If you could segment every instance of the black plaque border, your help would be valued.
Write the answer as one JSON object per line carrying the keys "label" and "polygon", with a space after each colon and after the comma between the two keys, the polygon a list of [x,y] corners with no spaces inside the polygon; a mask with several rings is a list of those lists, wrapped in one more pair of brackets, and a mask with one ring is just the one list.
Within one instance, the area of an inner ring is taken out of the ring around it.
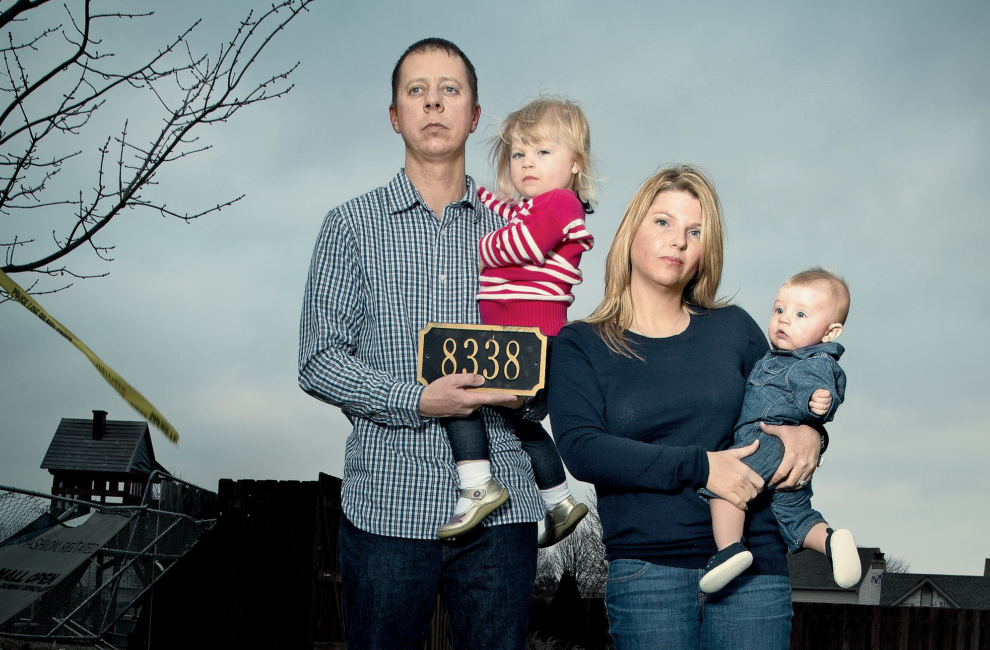
{"label": "black plaque border", "polygon": [[[531,333],[536,335],[540,341],[540,368],[545,370],[547,346],[547,338],[538,327],[525,327],[473,324],[458,324],[429,322],[426,327],[419,332],[417,356],[417,381],[425,386],[429,383],[423,378],[423,360],[425,336],[433,329],[457,329],[479,331],[516,332]],[[546,371],[540,373],[540,380],[532,389],[523,391],[513,389],[487,388],[484,386],[467,388],[465,389],[480,392],[499,393],[526,396],[532,396],[545,387],[546,381]]]}

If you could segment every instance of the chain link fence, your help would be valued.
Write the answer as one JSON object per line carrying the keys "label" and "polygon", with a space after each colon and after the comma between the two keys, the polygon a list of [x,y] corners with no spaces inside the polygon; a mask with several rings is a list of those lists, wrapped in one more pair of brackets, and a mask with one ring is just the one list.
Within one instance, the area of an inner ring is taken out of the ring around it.
{"label": "chain link fence", "polygon": [[84,530],[88,520],[97,517],[112,536],[106,541],[85,547],[83,562],[60,576],[58,582],[47,587],[44,576],[55,576],[42,567],[33,573],[0,566],[0,596],[31,598],[14,589],[42,594],[21,610],[0,623],[0,635],[11,638],[101,644],[124,638],[139,613],[138,600],[215,525],[216,494],[166,474],[155,472],[150,479],[141,506],[116,506],[93,503],[0,486],[0,555],[25,548],[51,550],[54,557],[66,546],[66,552],[79,552],[80,547],[59,539],[72,539],[72,529]]}

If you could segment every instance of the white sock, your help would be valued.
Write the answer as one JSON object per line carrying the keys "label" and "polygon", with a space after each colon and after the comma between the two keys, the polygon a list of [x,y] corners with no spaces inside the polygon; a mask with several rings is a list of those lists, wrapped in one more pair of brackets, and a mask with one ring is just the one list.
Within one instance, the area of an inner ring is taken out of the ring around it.
{"label": "white sock", "polygon": [[[481,486],[492,477],[491,470],[490,461],[486,460],[478,460],[465,463],[457,466],[459,488],[464,489]],[[455,506],[454,515],[462,514],[467,511],[472,502],[471,500],[459,497]]]}
{"label": "white sock", "polygon": [[540,490],[542,496],[547,506],[548,510],[552,508],[569,497],[571,496],[566,481],[547,490]]}

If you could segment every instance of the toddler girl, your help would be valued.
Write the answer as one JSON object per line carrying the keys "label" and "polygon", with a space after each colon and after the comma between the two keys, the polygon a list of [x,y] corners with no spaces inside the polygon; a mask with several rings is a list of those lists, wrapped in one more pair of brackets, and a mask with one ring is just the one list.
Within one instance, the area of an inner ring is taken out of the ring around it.
{"label": "toddler girl", "polygon": [[[577,103],[563,99],[542,96],[506,117],[490,152],[500,192],[513,198],[503,202],[481,187],[478,194],[486,206],[508,219],[507,225],[484,236],[479,244],[481,264],[479,307],[484,324],[539,327],[548,340],[545,373],[550,362],[553,338],[566,323],[567,308],[573,301],[572,286],[582,281],[578,267],[582,254],[593,247],[593,239],[585,228],[584,215],[592,213],[591,204],[594,200],[589,126]],[[540,422],[546,414],[546,387],[531,399],[518,399],[513,408],[496,408],[512,423],[526,453],[530,456],[536,483],[547,505],[546,527],[539,539],[540,548],[553,545],[571,533],[589,509],[572,498],[555,444]],[[438,530],[438,538],[462,535],[507,500],[507,491],[491,476],[486,433],[481,415],[477,410],[470,417],[442,419],[457,465],[460,494],[453,517]]]}

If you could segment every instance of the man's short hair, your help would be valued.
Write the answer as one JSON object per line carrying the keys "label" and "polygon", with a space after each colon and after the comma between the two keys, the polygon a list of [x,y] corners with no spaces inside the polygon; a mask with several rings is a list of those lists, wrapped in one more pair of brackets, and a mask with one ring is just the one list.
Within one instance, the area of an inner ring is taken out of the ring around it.
{"label": "man's short hair", "polygon": [[850,305],[850,295],[848,286],[843,278],[839,275],[822,267],[816,267],[797,274],[785,281],[784,286],[810,286],[820,289],[828,296],[833,312],[833,322],[844,324],[847,317]]}
{"label": "man's short hair", "polygon": [[392,94],[391,105],[396,105],[399,80],[399,72],[402,64],[409,55],[437,51],[442,51],[451,56],[458,56],[463,62],[467,72],[468,81],[474,103],[478,104],[478,92],[476,71],[473,65],[460,48],[453,43],[441,38],[431,37],[419,41],[409,46],[396,63],[391,77],[392,87]]}

